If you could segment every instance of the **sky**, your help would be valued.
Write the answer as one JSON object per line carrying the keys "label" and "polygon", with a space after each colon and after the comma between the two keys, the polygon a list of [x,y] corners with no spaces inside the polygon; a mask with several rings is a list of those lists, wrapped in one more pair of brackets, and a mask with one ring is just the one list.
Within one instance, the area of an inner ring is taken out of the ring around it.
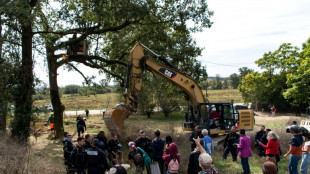
{"label": "sky", "polygon": [[[192,34],[198,46],[204,48],[202,56],[198,57],[204,67],[205,65],[209,76],[214,76],[218,74],[222,77],[228,77],[233,73],[238,73],[238,69],[245,66],[257,71],[261,71],[254,62],[258,59],[262,57],[264,53],[275,50],[283,43],[291,43],[295,46],[301,47],[301,44],[305,42],[310,36],[310,0],[217,0],[208,0],[207,2],[210,10],[215,12],[211,19],[213,23],[211,28],[205,29],[201,32]],[[59,67],[58,74],[58,85],[62,87],[71,84],[82,85],[83,79],[76,71],[68,72]],[[35,75],[45,83],[48,84],[47,67],[43,60],[38,60],[35,66]],[[78,67],[82,72],[89,76],[93,75],[97,76],[96,82],[105,77],[97,73],[97,71],[82,65]]]}

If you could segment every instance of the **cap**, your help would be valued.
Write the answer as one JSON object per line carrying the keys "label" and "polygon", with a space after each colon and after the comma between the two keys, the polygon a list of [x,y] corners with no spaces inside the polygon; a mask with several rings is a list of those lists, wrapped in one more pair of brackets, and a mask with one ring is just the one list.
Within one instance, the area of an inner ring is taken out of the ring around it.
{"label": "cap", "polygon": [[129,147],[134,146],[135,146],[135,143],[132,141],[131,140],[128,144]]}
{"label": "cap", "polygon": [[298,131],[298,126],[296,125],[292,125],[290,129],[295,132],[297,133]]}
{"label": "cap", "polygon": [[212,159],[210,155],[207,153],[202,153],[199,157],[199,161],[203,164],[212,163]]}
{"label": "cap", "polygon": [[146,132],[144,130],[140,130],[139,133],[141,134]]}

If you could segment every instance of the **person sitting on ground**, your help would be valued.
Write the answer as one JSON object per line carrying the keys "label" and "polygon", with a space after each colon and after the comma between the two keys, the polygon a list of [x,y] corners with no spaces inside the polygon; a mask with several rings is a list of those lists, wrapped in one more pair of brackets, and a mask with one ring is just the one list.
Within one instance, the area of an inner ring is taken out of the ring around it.
{"label": "person sitting on ground", "polygon": [[195,147],[196,149],[196,145],[194,141],[193,142],[193,138],[198,138],[196,137],[203,138],[203,135],[201,134],[201,130],[199,125],[196,125],[194,129],[194,130],[190,136],[190,142],[192,142],[191,147],[191,152],[194,151]]}
{"label": "person sitting on ground", "polygon": [[203,129],[202,131],[202,135],[205,136],[201,139],[204,141],[207,148],[205,148],[208,154],[209,152],[210,156],[214,148],[213,142],[212,138],[208,136],[208,131],[207,129]]}
{"label": "person sitting on ground", "polygon": [[269,156],[266,157],[266,162],[264,162],[264,164],[262,166],[262,170],[263,174],[278,174],[277,167],[273,161],[272,162]]}
{"label": "person sitting on ground", "polygon": [[133,162],[135,165],[135,174],[142,174],[144,169],[144,164],[143,155],[141,151],[138,151],[138,150],[135,145],[135,143],[131,141],[131,142],[128,143],[128,145],[130,149],[130,151],[128,155],[129,165],[130,163],[130,168],[133,168]]}
{"label": "person sitting on ground", "polygon": [[279,153],[279,138],[277,134],[275,132],[271,131],[267,134],[267,137],[268,141],[267,145],[262,144],[264,143],[259,142],[257,143],[261,146],[266,149],[266,154],[268,157],[273,158],[275,159],[275,163],[277,166],[278,161],[276,159],[276,155],[279,155],[280,151]]}
{"label": "person sitting on ground", "polygon": [[153,163],[156,163],[157,161],[161,174],[164,174],[164,161],[162,157],[164,153],[164,146],[165,142],[160,136],[160,131],[158,130],[157,129],[154,133],[155,138],[152,142],[152,151],[153,159]]}
{"label": "person sitting on ground", "polygon": [[170,173],[178,174],[179,167],[180,161],[180,155],[178,154],[177,145],[175,143],[171,143],[168,148],[169,150],[169,154],[164,153],[163,156],[164,162],[165,160],[165,165],[168,166],[167,170],[167,174],[172,174]]}
{"label": "person sitting on ground", "polygon": [[[112,160],[115,159],[116,159],[118,153],[118,156],[121,152],[120,151],[121,145],[117,138],[117,136],[115,133],[113,137],[108,143],[108,151],[109,153],[108,158],[112,164]],[[121,163],[123,162],[121,161],[117,161]]]}
{"label": "person sitting on ground", "polygon": [[91,148],[92,148],[91,141],[91,135],[90,134],[86,134],[85,137],[85,142],[83,146],[86,151]]}
{"label": "person sitting on ground", "polygon": [[83,148],[84,142],[84,138],[80,137],[78,137],[77,142],[78,142],[76,146],[73,150],[70,156],[70,160],[74,168],[76,169],[77,173],[78,174],[86,174],[85,169],[86,171],[86,153],[84,147]]}
{"label": "person sitting on ground", "polygon": [[200,174],[218,174],[218,170],[217,169],[213,164],[213,162],[211,156],[207,153],[206,152],[204,148],[203,148],[201,144],[201,140],[198,136],[198,138],[194,140],[196,144],[199,148],[201,152],[201,154],[199,156],[199,166],[201,167],[202,171],[201,170]]}
{"label": "person sitting on ground", "polygon": [[119,163],[117,159],[113,159],[112,162],[113,167],[110,168],[110,171],[105,173],[106,174],[127,174],[127,170],[131,167],[130,166],[129,164],[119,164]]}
{"label": "person sitting on ground", "polygon": [[84,127],[86,132],[86,124],[84,120],[80,117],[79,118],[76,125],[77,127],[78,137],[80,137],[80,133],[81,131],[83,135],[84,132]]}

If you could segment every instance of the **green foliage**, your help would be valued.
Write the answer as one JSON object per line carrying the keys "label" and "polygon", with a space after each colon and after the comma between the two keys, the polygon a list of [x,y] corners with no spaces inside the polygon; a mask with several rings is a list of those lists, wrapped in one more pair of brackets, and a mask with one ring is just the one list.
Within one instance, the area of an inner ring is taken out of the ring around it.
{"label": "green foliage", "polygon": [[229,83],[227,78],[224,78],[222,89],[228,89],[229,87]]}
{"label": "green foliage", "polygon": [[233,89],[237,89],[239,84],[240,84],[241,80],[239,75],[235,73],[231,74],[229,78],[230,78],[230,84]]}
{"label": "green foliage", "polygon": [[66,86],[65,86],[64,90],[64,94],[78,94],[79,92],[82,88],[81,86],[77,85],[68,85]]}
{"label": "green foliage", "polygon": [[288,43],[281,45],[278,49],[273,52],[264,53],[264,57],[256,61],[259,67],[264,70],[262,73],[254,72],[247,75],[242,79],[242,83],[239,87],[241,93],[245,100],[250,102],[254,102],[262,107],[266,108],[269,103],[276,105],[277,110],[288,110],[293,104],[300,104],[304,107],[309,100],[309,76],[310,61],[309,57],[310,39],[303,45],[301,50],[297,47],[295,47]]}
{"label": "green foliage", "polygon": [[219,74],[217,74],[215,79],[210,80],[210,83],[209,81],[211,88],[212,89],[214,90],[215,89],[222,89],[223,87],[223,83],[222,82]]}
{"label": "green foliage", "polygon": [[143,79],[142,87],[139,95],[139,99],[138,110],[139,110],[145,114],[153,112],[156,105],[156,100],[155,92],[153,92],[157,89],[154,89],[154,83],[156,83],[153,77],[149,75],[145,74],[144,78]]}
{"label": "green foliage", "polygon": [[252,72],[254,72],[254,70],[252,69],[247,68],[249,67],[241,67],[243,68],[239,68],[239,71],[241,79],[243,79],[241,78]]}

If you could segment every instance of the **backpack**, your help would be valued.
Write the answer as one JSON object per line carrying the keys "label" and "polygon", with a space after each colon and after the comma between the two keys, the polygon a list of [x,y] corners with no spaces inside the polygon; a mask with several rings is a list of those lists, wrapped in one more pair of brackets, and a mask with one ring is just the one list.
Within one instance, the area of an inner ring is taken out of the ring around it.
{"label": "backpack", "polygon": [[179,169],[179,164],[177,159],[175,157],[174,159],[172,158],[169,163],[168,165],[168,169],[170,173],[177,173]]}
{"label": "backpack", "polygon": [[151,163],[152,162],[150,157],[142,148],[138,147],[138,148],[143,154],[144,166],[149,166]]}
{"label": "backpack", "polygon": [[127,173],[126,169],[122,166],[121,165],[117,166],[113,166],[116,168],[116,174],[127,174]]}
{"label": "backpack", "polygon": [[136,152],[133,157],[133,162],[134,160],[135,165],[138,165],[143,163],[143,159],[140,153],[138,152]]}
{"label": "backpack", "polygon": [[211,168],[207,171],[201,171],[200,174],[218,174],[218,173],[217,169],[213,166],[211,166]]}

